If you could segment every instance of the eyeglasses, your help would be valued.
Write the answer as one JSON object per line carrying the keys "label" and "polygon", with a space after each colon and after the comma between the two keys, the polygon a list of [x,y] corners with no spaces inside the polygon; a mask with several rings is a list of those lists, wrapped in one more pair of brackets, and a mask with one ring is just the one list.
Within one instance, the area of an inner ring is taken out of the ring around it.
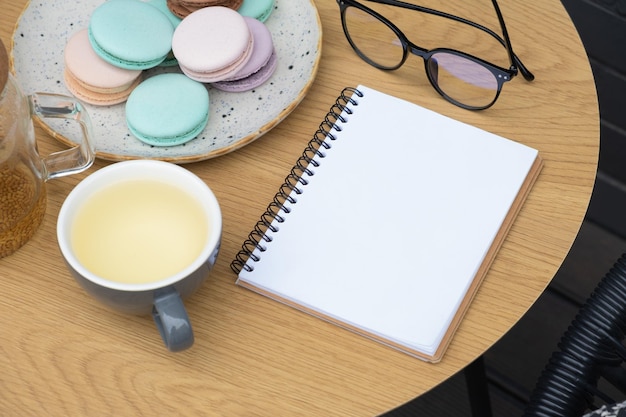
{"label": "eyeglasses", "polygon": [[440,48],[428,50],[413,43],[390,21],[377,12],[354,0],[337,0],[340,10],[344,34],[355,52],[367,63],[382,70],[395,70],[402,66],[411,53],[423,58],[428,79],[436,91],[448,101],[460,107],[471,110],[481,110],[491,107],[497,99],[505,82],[509,81],[520,72],[527,81],[532,81],[534,76],[513,52],[507,30],[499,7],[496,0],[492,0],[502,31],[503,37],[486,27],[463,18],[435,10],[395,0],[367,0],[373,2],[413,10],[453,20],[480,29],[494,38],[507,49],[510,67],[506,69],[474,56],[454,49]]}

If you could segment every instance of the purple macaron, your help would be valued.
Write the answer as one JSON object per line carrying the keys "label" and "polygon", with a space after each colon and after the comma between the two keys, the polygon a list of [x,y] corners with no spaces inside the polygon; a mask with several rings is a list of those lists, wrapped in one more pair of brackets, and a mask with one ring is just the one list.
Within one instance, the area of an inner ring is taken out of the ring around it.
{"label": "purple macaron", "polygon": [[237,73],[225,80],[210,84],[220,90],[228,92],[242,92],[251,90],[265,83],[273,74],[277,66],[277,58],[271,34],[265,24],[256,19],[248,17],[244,17],[249,27],[254,40],[254,48],[248,61]]}

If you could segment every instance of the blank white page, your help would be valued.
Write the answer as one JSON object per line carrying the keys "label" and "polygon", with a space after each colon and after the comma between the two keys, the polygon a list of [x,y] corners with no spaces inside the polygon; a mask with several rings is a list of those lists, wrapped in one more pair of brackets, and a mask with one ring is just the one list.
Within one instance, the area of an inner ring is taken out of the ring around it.
{"label": "blank white page", "polygon": [[272,224],[280,230],[268,233],[273,241],[264,244],[266,251],[254,250],[258,261],[247,260],[252,272],[244,268],[239,274],[238,283],[381,341],[404,346],[414,354],[434,355],[538,155],[536,150],[366,87],[358,86],[363,98],[352,95],[358,104],[349,106],[354,114],[341,113],[347,122],[336,122],[342,131],[333,133],[338,139],[326,141],[331,147],[324,158],[316,157],[320,167],[309,166],[313,173],[299,196],[292,192],[295,204],[286,203],[290,213],[279,212],[286,221]]}

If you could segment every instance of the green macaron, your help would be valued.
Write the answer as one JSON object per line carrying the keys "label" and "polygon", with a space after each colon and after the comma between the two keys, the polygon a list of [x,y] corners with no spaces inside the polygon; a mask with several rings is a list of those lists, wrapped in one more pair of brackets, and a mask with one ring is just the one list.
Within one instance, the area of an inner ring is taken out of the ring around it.
{"label": "green macaron", "polygon": [[237,10],[241,15],[254,18],[262,22],[264,22],[268,19],[274,8],[275,0],[244,0],[240,7]]}
{"label": "green macaron", "polygon": [[179,73],[165,73],[150,77],[135,88],[127,100],[125,109],[127,125],[131,133],[141,141],[150,145],[162,147],[180,145],[197,137],[205,129],[209,116],[209,94],[206,86]]}
{"label": "green macaron", "polygon": [[96,8],[93,12],[90,19],[88,29],[90,43],[95,52],[103,59],[111,64],[125,69],[144,70],[157,66],[164,61],[171,50],[171,42],[174,30],[174,26],[163,12],[147,3],[137,0],[108,0]]}

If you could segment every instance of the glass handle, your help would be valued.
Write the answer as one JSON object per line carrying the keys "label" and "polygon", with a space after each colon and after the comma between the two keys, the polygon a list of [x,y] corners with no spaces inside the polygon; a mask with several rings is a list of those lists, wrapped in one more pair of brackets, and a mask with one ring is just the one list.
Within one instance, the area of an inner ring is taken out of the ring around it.
{"label": "glass handle", "polygon": [[45,181],[50,179],[81,172],[89,168],[95,160],[95,146],[93,142],[92,126],[88,113],[82,104],[74,98],[63,95],[48,93],[34,93],[28,97],[32,114],[41,118],[57,118],[73,120],[79,123],[82,133],[82,138],[79,144],[72,148],[51,154],[43,159],[46,172],[42,173]]}

